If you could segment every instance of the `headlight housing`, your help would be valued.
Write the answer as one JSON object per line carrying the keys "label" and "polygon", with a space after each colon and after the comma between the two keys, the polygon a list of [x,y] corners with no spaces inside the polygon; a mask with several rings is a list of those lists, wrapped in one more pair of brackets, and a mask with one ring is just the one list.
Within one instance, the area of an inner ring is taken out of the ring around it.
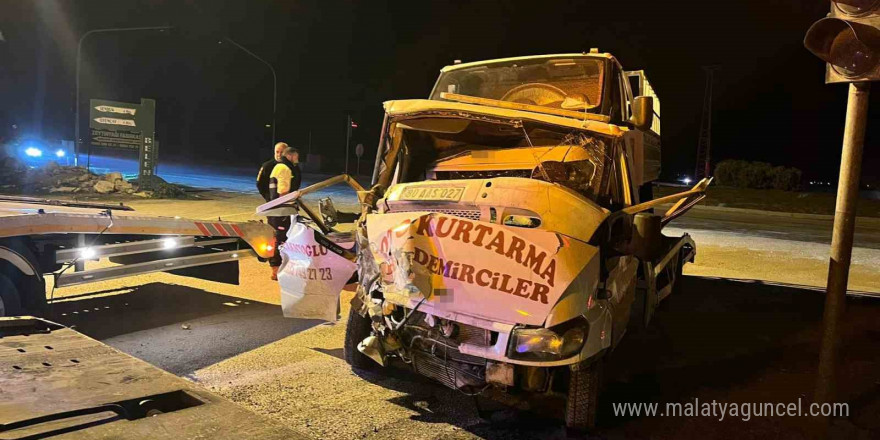
{"label": "headlight housing", "polygon": [[532,361],[552,361],[566,359],[576,354],[581,350],[586,339],[588,328],[586,321],[581,319],[576,319],[552,328],[515,328],[512,333],[510,345],[508,349],[508,356],[512,359]]}

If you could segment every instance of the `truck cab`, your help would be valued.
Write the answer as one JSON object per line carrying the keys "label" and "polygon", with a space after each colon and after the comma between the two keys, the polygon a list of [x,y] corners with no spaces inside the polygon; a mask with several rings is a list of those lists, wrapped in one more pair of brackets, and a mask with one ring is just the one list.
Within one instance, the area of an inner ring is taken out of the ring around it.
{"label": "truck cab", "polygon": [[634,167],[634,182],[643,199],[650,199],[649,188],[643,184],[658,179],[660,171],[660,101],[643,71],[626,71],[613,55],[593,49],[588,53],[534,56],[455,64],[443,68],[429,99],[477,103],[500,105],[505,107],[606,123],[631,131],[629,138],[631,156],[638,166]]}

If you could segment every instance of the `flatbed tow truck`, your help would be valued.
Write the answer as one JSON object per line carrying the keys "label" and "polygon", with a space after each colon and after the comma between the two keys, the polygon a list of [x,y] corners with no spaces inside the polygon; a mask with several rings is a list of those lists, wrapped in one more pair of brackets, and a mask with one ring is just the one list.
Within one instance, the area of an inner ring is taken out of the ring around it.
{"label": "flatbed tow truck", "polygon": [[[193,384],[56,323],[23,314],[47,315],[45,276],[53,276],[56,288],[156,272],[165,272],[238,284],[238,260],[254,256],[267,259],[274,251],[275,242],[272,227],[260,222],[207,221],[168,217],[141,216],[128,206],[4,196],[0,196],[0,439],[64,438],[77,439],[117,438],[122,439],[232,439],[249,438],[272,439],[305,439],[304,435],[267,420]],[[103,259],[115,264],[85,269],[83,262]]]}
{"label": "flatbed tow truck", "polygon": [[[234,284],[238,283],[238,260],[250,257],[269,258],[274,251],[275,242],[272,228],[261,222],[206,221],[171,217],[143,216],[123,204],[105,204],[6,196],[0,196],[0,317],[27,314],[44,315],[47,309],[45,277],[51,275],[57,288],[155,272],[166,272]],[[117,264],[85,270],[84,262],[105,259]]]}

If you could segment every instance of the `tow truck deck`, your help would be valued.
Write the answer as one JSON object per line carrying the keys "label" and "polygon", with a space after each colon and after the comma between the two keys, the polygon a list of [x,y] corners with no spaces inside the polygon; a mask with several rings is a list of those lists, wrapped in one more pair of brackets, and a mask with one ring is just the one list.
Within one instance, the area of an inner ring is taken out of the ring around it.
{"label": "tow truck deck", "polygon": [[[2,196],[0,200],[0,289],[0,316],[38,313],[45,303],[43,274],[54,276],[54,287],[62,287],[162,271],[236,284],[238,280],[237,260],[254,256],[267,259],[274,251],[275,240],[272,228],[266,224],[254,221],[246,222],[209,221],[170,217],[143,216],[124,205],[107,204]],[[85,262],[106,259],[115,264],[86,270]],[[212,270],[199,270],[209,264]]]}
{"label": "tow truck deck", "polygon": [[247,439],[306,439],[305,435],[268,420],[198,386],[56,323],[32,317],[0,318],[0,439],[50,438],[57,439]]}

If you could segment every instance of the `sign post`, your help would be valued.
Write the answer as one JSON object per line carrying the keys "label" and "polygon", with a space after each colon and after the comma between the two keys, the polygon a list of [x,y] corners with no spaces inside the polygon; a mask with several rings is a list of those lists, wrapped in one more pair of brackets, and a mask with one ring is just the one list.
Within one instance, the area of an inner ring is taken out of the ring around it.
{"label": "sign post", "polygon": [[357,159],[356,172],[356,176],[359,176],[359,170],[360,166],[361,158],[364,152],[364,148],[363,144],[359,143],[356,147],[355,151]]}
{"label": "sign post", "polygon": [[139,170],[138,177],[139,187],[144,188],[148,188],[152,186],[153,178],[155,174],[156,160],[155,160],[158,148],[155,139],[155,100],[151,99],[141,99],[141,109],[142,113],[149,116],[142,119],[141,143],[139,151]]}
{"label": "sign post", "polygon": [[140,188],[149,188],[152,182],[152,177],[155,173],[158,146],[155,136],[155,100],[142,98],[140,104],[127,103],[114,101],[95,99],[90,100],[90,140],[87,164],[87,169],[90,165],[91,146],[137,151],[139,164],[138,179]]}
{"label": "sign post", "polygon": [[345,157],[345,169],[344,174],[349,174],[349,169],[350,147],[350,141],[352,133],[352,129],[358,128],[358,124],[354,121],[352,119],[350,115],[348,115],[347,118],[346,144]]}

